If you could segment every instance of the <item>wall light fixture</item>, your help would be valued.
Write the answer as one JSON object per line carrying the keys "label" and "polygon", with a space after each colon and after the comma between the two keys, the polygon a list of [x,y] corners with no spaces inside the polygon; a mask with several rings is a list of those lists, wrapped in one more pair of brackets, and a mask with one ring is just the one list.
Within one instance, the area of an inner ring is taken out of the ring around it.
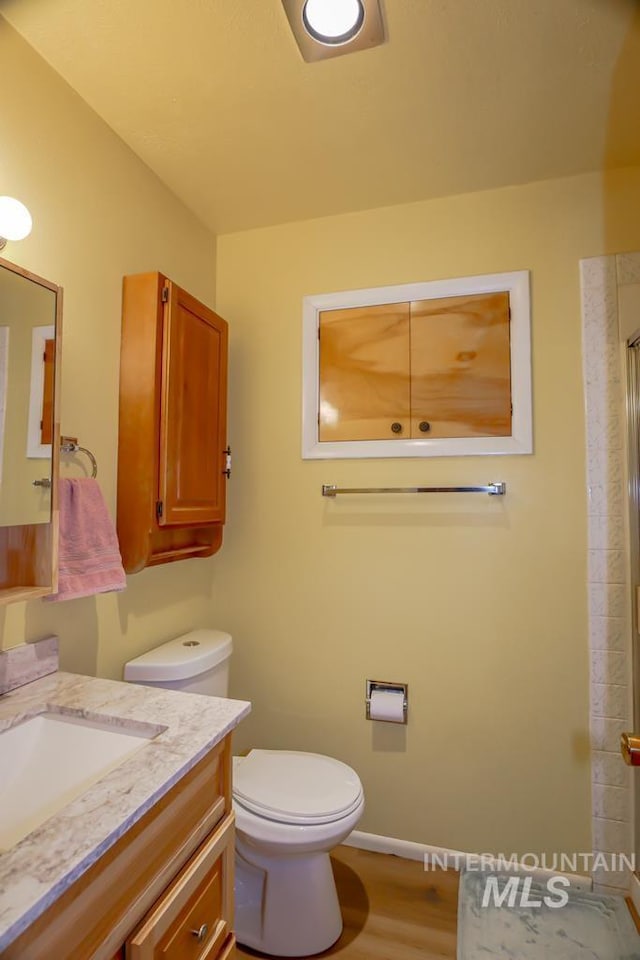
{"label": "wall light fixture", "polygon": [[19,241],[28,236],[32,228],[32,218],[26,206],[16,199],[8,196],[0,196],[0,251],[6,246],[7,241]]}
{"label": "wall light fixture", "polygon": [[379,45],[385,41],[384,29],[379,0],[282,0],[291,28],[304,60],[309,62],[333,57]]}

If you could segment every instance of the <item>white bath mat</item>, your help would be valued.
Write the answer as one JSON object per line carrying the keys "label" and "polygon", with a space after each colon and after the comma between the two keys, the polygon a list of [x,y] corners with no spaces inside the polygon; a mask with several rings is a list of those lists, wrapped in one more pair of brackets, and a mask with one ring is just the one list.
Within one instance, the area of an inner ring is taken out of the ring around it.
{"label": "white bath mat", "polygon": [[[465,870],[461,875],[458,910],[458,960],[490,960],[495,957],[501,960],[640,960],[640,938],[623,897],[605,896],[574,890],[568,891],[559,885],[552,890],[528,877]],[[569,898],[561,906],[551,905],[562,903],[566,892]]]}

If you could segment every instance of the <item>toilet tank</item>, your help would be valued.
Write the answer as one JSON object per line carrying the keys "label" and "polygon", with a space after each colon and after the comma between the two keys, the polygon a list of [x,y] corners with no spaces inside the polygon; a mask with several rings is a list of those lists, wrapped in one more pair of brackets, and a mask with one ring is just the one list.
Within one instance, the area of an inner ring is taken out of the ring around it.
{"label": "toilet tank", "polygon": [[229,663],[232,650],[232,638],[228,633],[211,629],[198,629],[175,638],[126,663],[124,669],[124,680],[145,685],[179,690],[207,695],[224,697],[228,696]]}

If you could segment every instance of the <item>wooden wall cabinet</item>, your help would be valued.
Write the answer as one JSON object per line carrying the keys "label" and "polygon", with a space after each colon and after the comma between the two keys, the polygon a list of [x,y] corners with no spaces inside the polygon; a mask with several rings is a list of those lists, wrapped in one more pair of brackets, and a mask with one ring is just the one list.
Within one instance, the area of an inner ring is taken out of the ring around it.
{"label": "wooden wall cabinet", "polygon": [[16,940],[3,953],[3,960],[143,960],[226,960],[234,952],[233,907],[234,817],[231,798],[231,735],[227,736],[134,825]]}
{"label": "wooden wall cabinet", "polygon": [[319,368],[320,390],[319,437],[320,442],[440,437],[511,436],[510,321],[508,292],[490,293],[323,311],[319,318]]}
{"label": "wooden wall cabinet", "polygon": [[120,385],[117,528],[125,570],[130,574],[148,566],[191,557],[207,557],[221,548],[229,462],[226,429],[228,327],[223,319],[159,272],[124,277]]}
{"label": "wooden wall cabinet", "polygon": [[307,296],[303,302],[303,387],[302,454],[304,458],[360,458],[452,456],[531,453],[533,448],[531,383],[530,279],[526,270]]}

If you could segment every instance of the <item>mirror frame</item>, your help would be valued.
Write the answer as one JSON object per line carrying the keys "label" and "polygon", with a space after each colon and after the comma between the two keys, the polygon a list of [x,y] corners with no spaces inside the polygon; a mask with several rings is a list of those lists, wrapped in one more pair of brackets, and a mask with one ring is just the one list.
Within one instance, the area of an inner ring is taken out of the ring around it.
{"label": "mirror frame", "polygon": [[55,352],[51,470],[51,515],[49,523],[42,523],[0,527],[0,606],[12,602],[29,600],[51,594],[57,590],[58,570],[58,530],[59,526],[58,485],[60,445],[60,420],[59,416],[60,400],[63,291],[62,287],[31,272],[6,259],[0,258],[0,267],[8,270],[54,292],[56,297],[55,318]]}

